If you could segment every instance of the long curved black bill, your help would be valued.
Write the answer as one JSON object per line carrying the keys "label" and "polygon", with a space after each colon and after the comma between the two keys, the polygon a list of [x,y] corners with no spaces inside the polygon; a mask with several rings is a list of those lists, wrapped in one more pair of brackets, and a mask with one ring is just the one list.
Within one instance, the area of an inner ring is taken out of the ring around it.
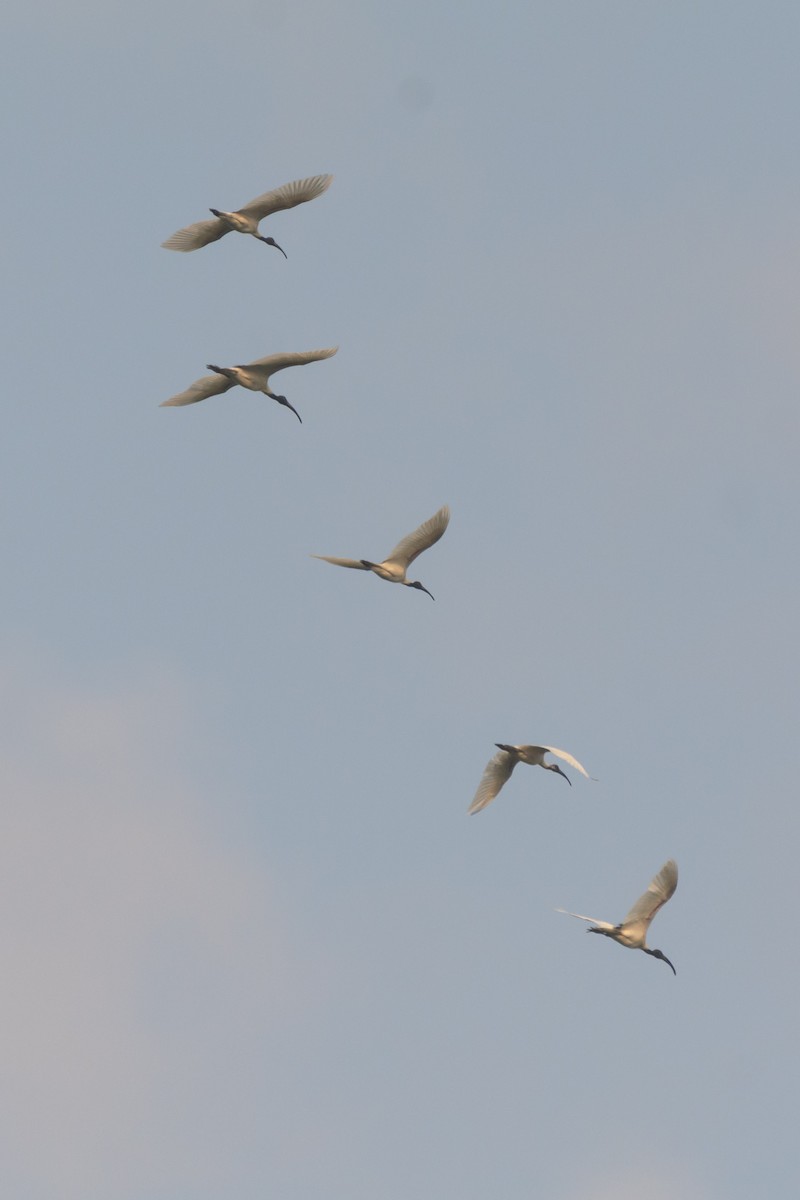
{"label": "long curved black bill", "polygon": [[269,237],[261,238],[264,243],[277,248],[288,260],[288,257],[283,249],[279,246],[275,240]]}
{"label": "long curved black bill", "polygon": [[647,954],[660,960],[665,962],[671,969],[674,975],[677,975],[676,970],[670,960],[659,950],[654,950],[644,947],[643,948]]}
{"label": "long curved black bill", "polygon": [[297,411],[288,401],[285,397],[267,392],[266,394],[283,406],[287,407],[294,413],[298,420],[302,423],[302,419]]}

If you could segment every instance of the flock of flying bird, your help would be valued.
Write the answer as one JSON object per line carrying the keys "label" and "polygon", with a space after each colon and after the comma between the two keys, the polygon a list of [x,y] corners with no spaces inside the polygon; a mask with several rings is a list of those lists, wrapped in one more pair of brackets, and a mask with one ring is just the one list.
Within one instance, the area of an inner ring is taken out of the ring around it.
{"label": "flock of flying bird", "polygon": [[[319,175],[289,183],[263,194],[233,212],[210,209],[214,219],[204,219],[179,230],[162,244],[164,248],[188,253],[210,244],[231,232],[247,234],[287,255],[273,238],[261,235],[258,224],[270,215],[314,199],[326,191],[332,181],[332,175]],[[182,392],[163,402],[162,406],[184,406],[218,395],[237,385],[263,393],[301,417],[286,397],[270,390],[271,377],[283,369],[329,358],[337,352],[338,346],[302,352],[272,354],[245,364],[223,367],[209,363],[206,368],[215,373],[198,380]],[[677,889],[678,865],[669,859],[623,919],[616,925],[562,909],[556,910],[590,923],[588,932],[604,935],[629,948],[638,949],[667,963],[676,974],[673,964],[660,950],[647,947],[646,938],[651,920]],[[411,533],[404,537],[382,562],[317,555],[311,556],[341,567],[372,572],[382,579],[432,594],[421,582],[407,579],[407,570],[417,557],[443,537],[451,516],[447,504]],[[574,756],[553,746],[496,744],[497,752],[487,764],[468,813],[477,813],[495,799],[519,762],[541,767],[561,775],[571,785],[570,777],[554,762],[545,761],[546,754],[562,760],[589,779],[588,772]]]}

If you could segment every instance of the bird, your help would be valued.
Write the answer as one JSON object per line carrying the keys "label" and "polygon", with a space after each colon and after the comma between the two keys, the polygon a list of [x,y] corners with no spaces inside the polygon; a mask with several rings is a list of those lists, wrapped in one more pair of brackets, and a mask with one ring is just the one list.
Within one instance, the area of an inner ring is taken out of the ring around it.
{"label": "bird", "polygon": [[582,765],[569,753],[550,746],[514,745],[495,743],[499,752],[488,762],[468,813],[473,814],[483,809],[495,798],[509,778],[518,762],[539,766],[559,774],[571,785],[571,781],[556,763],[546,762],[544,756],[548,753],[560,758],[589,778],[588,773]]}
{"label": "bird", "polygon": [[271,214],[312,200],[326,191],[334,176],[325,174],[294,181],[256,197],[238,210],[232,212],[210,209],[215,219],[200,221],[179,230],[161,244],[163,248],[183,252],[190,252],[216,241],[232,231],[248,234],[277,249],[287,258],[285,251],[270,237],[264,237],[257,231],[260,221]]}
{"label": "bird", "polygon": [[401,540],[382,563],[374,563],[365,559],[354,560],[318,555],[310,556],[340,566],[360,570],[369,570],[388,582],[397,583],[426,592],[434,600],[432,593],[419,581],[409,581],[406,577],[407,568],[420,554],[438,541],[444,533],[450,520],[450,508],[445,504],[430,518]]}
{"label": "bird", "polygon": [[302,424],[302,419],[297,411],[288,401],[285,396],[274,394],[269,388],[271,376],[287,367],[301,365],[331,357],[337,352],[338,346],[295,353],[280,353],[267,356],[248,364],[242,364],[231,367],[220,367],[210,363],[206,366],[214,375],[201,378],[184,391],[163,402],[160,406],[185,406],[225,392],[238,384],[250,390],[262,392],[293,412]]}
{"label": "bird", "polygon": [[647,954],[663,961],[676,973],[674,966],[661,950],[648,948],[645,943],[649,925],[659,910],[674,895],[678,880],[678,868],[676,862],[670,858],[663,866],[620,924],[615,925],[559,908],[557,911],[591,923],[587,932],[601,934],[614,940],[623,946],[642,950]]}

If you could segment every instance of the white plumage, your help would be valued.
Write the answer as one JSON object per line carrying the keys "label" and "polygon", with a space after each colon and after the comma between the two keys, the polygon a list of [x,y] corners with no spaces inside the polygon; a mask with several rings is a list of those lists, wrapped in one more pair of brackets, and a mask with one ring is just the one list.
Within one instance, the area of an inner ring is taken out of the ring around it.
{"label": "white plumage", "polygon": [[433,599],[432,594],[418,581],[409,581],[406,577],[407,568],[420,554],[438,541],[446,530],[450,517],[449,507],[445,505],[414,531],[403,538],[386,558],[381,563],[374,563],[368,560],[353,560],[329,556],[313,555],[311,556],[339,566],[360,570],[370,570],[382,579],[424,591]]}
{"label": "white plumage", "polygon": [[651,882],[643,895],[638,899],[620,924],[615,925],[560,908],[555,911],[589,922],[591,926],[588,932],[597,933],[609,937],[625,947],[638,949],[667,963],[676,975],[674,966],[659,949],[649,949],[646,945],[646,938],[650,923],[660,909],[674,895],[678,880],[678,868],[675,860],[668,860]]}
{"label": "white plumage", "polygon": [[497,795],[509,778],[518,762],[539,766],[559,774],[571,784],[568,776],[554,763],[545,762],[545,754],[549,753],[563,760],[589,778],[587,771],[572,755],[565,751],[548,746],[520,745],[516,746],[496,743],[498,751],[488,763],[468,812],[472,814],[484,809]]}
{"label": "white plumage", "polygon": [[255,198],[238,210],[230,212],[212,209],[215,218],[200,221],[179,230],[161,244],[165,248],[182,252],[192,251],[218,240],[228,233],[234,231],[250,235],[278,249],[286,256],[285,251],[270,237],[263,237],[258,230],[259,223],[267,216],[312,200],[327,190],[332,180],[333,175],[319,175],[288,183]]}
{"label": "white plumage", "polygon": [[246,364],[223,368],[208,363],[208,368],[216,374],[201,378],[184,391],[163,402],[160,406],[186,406],[225,392],[238,384],[250,390],[262,392],[293,411],[302,424],[299,414],[284,396],[274,394],[270,389],[270,379],[277,372],[291,366],[303,365],[331,357],[337,352],[338,346],[304,352],[272,354]]}

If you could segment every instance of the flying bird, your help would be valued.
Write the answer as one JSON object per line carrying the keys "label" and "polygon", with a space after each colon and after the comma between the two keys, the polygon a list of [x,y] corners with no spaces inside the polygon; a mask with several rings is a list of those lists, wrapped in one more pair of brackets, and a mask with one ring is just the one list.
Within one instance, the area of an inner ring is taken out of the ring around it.
{"label": "flying bird", "polygon": [[449,523],[450,511],[448,506],[444,505],[430,518],[399,542],[386,559],[379,563],[374,563],[368,560],[353,560],[327,556],[313,555],[311,556],[336,565],[354,569],[371,571],[386,581],[397,583],[426,592],[433,599],[432,593],[418,581],[409,581],[406,577],[407,568],[420,554],[438,541],[444,533]]}
{"label": "flying bird", "polygon": [[674,895],[678,880],[678,869],[675,860],[668,860],[648,886],[647,890],[636,902],[620,924],[614,925],[562,909],[555,910],[591,923],[587,932],[598,933],[611,938],[625,947],[639,949],[650,955],[667,963],[676,975],[674,965],[660,950],[648,948],[645,943],[649,925],[659,910]]}
{"label": "flying bird", "polygon": [[328,188],[333,179],[333,175],[319,175],[301,180],[294,181],[259,196],[238,210],[230,212],[210,208],[215,219],[200,221],[179,230],[162,243],[162,247],[172,250],[186,252],[195,250],[218,240],[228,233],[234,231],[250,235],[265,243],[278,249],[286,257],[285,251],[270,237],[264,237],[257,231],[260,221],[273,213],[299,205],[319,196]]}
{"label": "flying bird", "polygon": [[287,367],[301,365],[331,357],[337,352],[338,346],[303,352],[273,354],[246,364],[229,367],[220,367],[210,363],[206,366],[216,374],[199,379],[183,392],[163,402],[160,406],[186,406],[225,392],[237,385],[263,393],[292,411],[302,423],[299,413],[288,401],[285,396],[273,393],[269,388],[271,376]]}
{"label": "flying bird", "polygon": [[518,762],[539,766],[559,774],[571,785],[571,781],[564,771],[555,763],[546,762],[544,756],[548,753],[563,760],[589,778],[587,771],[570,753],[553,747],[545,746],[520,745],[516,746],[497,743],[498,751],[489,762],[486,767],[468,813],[473,814],[485,808],[497,795],[509,778]]}

